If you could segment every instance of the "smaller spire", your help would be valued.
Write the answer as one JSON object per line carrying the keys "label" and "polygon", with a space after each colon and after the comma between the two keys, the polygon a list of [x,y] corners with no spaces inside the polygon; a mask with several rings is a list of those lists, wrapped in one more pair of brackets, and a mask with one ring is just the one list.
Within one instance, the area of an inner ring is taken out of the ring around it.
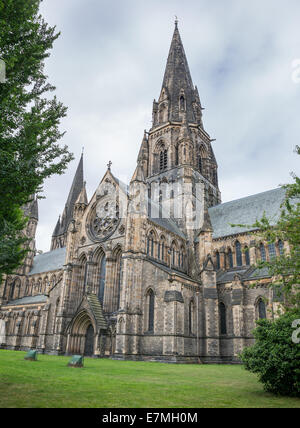
{"label": "smaller spire", "polygon": [[61,218],[60,214],[57,222],[57,223],[53,232],[52,236],[55,237],[59,235],[61,225],[60,220],[60,216]]}
{"label": "smaller spire", "polygon": [[88,205],[88,202],[86,190],[86,182],[84,181],[83,187],[76,201],[76,204],[81,204]]}
{"label": "smaller spire", "polygon": [[107,165],[108,170],[111,171],[111,167],[112,163],[110,160]]}
{"label": "smaller spire", "polygon": [[138,161],[138,164],[132,178],[131,183],[136,182],[140,182],[145,183],[145,178],[142,163],[141,161]]}
{"label": "smaller spire", "polygon": [[33,219],[39,220],[38,209],[38,201],[36,197],[32,203],[31,207],[30,218],[35,218]]}

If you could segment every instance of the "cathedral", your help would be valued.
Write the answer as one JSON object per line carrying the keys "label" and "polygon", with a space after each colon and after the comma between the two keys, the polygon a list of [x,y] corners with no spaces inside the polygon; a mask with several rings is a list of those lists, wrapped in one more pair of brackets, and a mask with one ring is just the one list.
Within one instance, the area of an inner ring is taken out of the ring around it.
{"label": "cathedral", "polygon": [[285,197],[285,190],[280,188],[222,204],[218,181],[218,167],[213,148],[213,141],[204,128],[201,103],[197,87],[193,83],[176,21],[159,99],[153,102],[151,129],[144,133],[137,159],[137,165],[129,185],[123,183],[114,175],[110,161],[106,173],[89,201],[85,190],[83,155],[79,162],[65,206],[54,229],[49,253],[37,253],[35,246],[35,237],[38,220],[38,204],[35,198],[23,208],[29,220],[25,234],[31,238],[30,250],[23,264],[14,275],[7,275],[0,287],[0,345],[1,349],[22,350],[34,349],[41,353],[60,355],[78,354],[92,357],[177,363],[237,363],[239,353],[254,340],[252,334],[257,319],[275,317],[281,300],[269,286],[272,280],[267,271],[258,269],[254,266],[259,259],[268,260],[288,250],[288,243],[280,241],[269,245],[259,239],[252,228],[232,225],[251,225],[265,214],[275,222]]}

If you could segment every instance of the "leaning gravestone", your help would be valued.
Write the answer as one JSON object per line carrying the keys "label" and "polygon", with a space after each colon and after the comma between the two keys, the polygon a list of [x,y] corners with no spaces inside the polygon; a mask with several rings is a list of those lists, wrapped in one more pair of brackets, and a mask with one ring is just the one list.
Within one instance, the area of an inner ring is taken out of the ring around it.
{"label": "leaning gravestone", "polygon": [[71,359],[68,364],[69,367],[75,367],[79,368],[83,367],[83,365],[84,357],[79,355],[73,355]]}
{"label": "leaning gravestone", "polygon": [[25,360],[36,361],[37,361],[37,351],[31,350],[33,351],[29,351],[24,358]]}

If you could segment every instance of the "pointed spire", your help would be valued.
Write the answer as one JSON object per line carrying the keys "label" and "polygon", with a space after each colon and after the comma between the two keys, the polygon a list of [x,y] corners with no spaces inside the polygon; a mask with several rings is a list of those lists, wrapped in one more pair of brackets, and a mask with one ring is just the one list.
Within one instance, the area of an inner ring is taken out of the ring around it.
{"label": "pointed spire", "polygon": [[[200,100],[198,90],[194,88],[184,48],[182,43],[178,27],[178,21],[176,17],[175,27],[167,61],[162,87],[161,93],[158,104],[154,104],[153,110],[154,126],[159,125],[164,122],[169,121],[181,122],[183,118],[183,113],[186,113],[187,122],[202,125],[201,116],[202,117]],[[161,111],[165,108],[168,108],[168,114],[164,116],[159,116],[157,112]]]}
{"label": "pointed spire", "polygon": [[61,225],[60,220],[60,214],[57,222],[57,223],[53,232],[52,237],[55,237],[59,235]]}
{"label": "pointed spire", "polygon": [[[168,88],[171,96],[176,84],[180,84],[185,86],[194,91],[194,88],[188,64],[184,49],[179,32],[177,23],[175,23],[175,27],[171,44],[168,57],[162,88]],[[182,89],[179,87],[178,90]]]}
{"label": "pointed spire", "polygon": [[32,218],[38,220],[39,220],[38,207],[38,202],[37,198],[35,198],[31,205],[30,218]]}
{"label": "pointed spire", "polygon": [[148,160],[149,156],[149,148],[147,134],[146,130],[145,129],[141,146],[138,157],[138,161]]}
{"label": "pointed spire", "polygon": [[145,183],[145,179],[142,162],[140,161],[138,161],[138,164],[131,180],[131,183],[136,182],[140,182]]}
{"label": "pointed spire", "polygon": [[86,183],[85,181],[82,189],[76,201],[76,204],[81,204],[88,205],[88,200],[86,190]]}
{"label": "pointed spire", "polygon": [[59,234],[64,234],[67,230],[69,223],[73,219],[73,214],[74,206],[84,186],[83,175],[83,153],[82,153],[71,187],[65,206],[61,223],[61,229]]}

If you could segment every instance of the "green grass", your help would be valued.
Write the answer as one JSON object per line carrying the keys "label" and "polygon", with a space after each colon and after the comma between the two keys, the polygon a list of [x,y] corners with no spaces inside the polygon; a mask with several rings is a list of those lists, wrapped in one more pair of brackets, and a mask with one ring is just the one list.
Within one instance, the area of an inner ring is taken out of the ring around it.
{"label": "green grass", "polygon": [[0,350],[0,407],[20,407],[41,408],[51,407],[142,408],[171,408],[182,407],[187,408],[214,407],[300,407],[300,399],[274,396],[264,392],[262,386],[257,380],[256,376],[246,371],[242,366],[218,365],[174,365],[155,363],[116,361],[105,359],[85,359],[85,366],[81,369],[67,367],[69,357],[62,357],[43,355],[38,355],[38,361],[34,362],[24,360],[25,352],[19,352]]}

